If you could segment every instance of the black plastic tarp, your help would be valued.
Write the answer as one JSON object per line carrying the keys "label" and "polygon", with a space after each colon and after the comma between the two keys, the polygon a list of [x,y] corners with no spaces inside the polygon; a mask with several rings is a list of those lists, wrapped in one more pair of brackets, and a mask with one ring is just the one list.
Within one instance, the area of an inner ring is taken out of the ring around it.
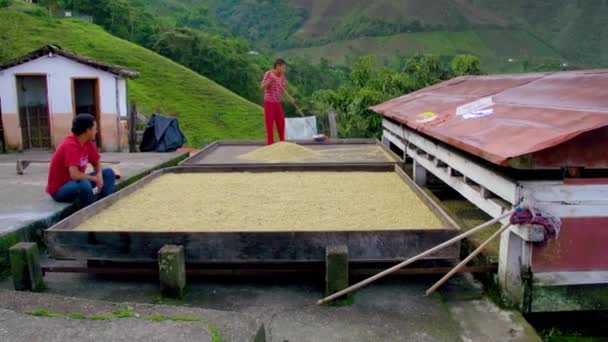
{"label": "black plastic tarp", "polygon": [[140,148],[140,152],[172,152],[183,146],[186,141],[185,137],[180,129],[178,120],[175,118],[164,116],[157,114],[153,114],[149,121],[145,130]]}

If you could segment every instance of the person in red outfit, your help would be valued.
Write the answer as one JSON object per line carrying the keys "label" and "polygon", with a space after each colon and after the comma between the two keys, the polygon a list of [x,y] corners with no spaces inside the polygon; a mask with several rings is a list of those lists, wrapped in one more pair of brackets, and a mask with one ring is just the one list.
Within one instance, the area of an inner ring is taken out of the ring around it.
{"label": "person in red outfit", "polygon": [[[65,138],[54,154],[51,160],[46,192],[57,202],[73,202],[78,199],[81,207],[85,207],[102,198],[111,195],[115,190],[115,172],[111,169],[100,169],[100,156],[94,143],[97,130],[95,118],[89,114],[79,114],[74,118],[71,130],[73,134]],[[94,171],[91,175],[84,173],[89,163],[94,167]],[[98,189],[98,196],[95,195],[94,188]]]}
{"label": "person in red outfit", "polygon": [[276,125],[280,142],[285,140],[285,117],[281,102],[283,94],[292,103],[295,105],[295,101],[291,95],[287,92],[287,81],[285,77],[285,73],[287,68],[287,63],[282,59],[277,59],[274,63],[274,69],[266,72],[261,83],[261,86],[264,92],[264,103],[265,123],[267,138],[267,144],[270,145],[274,143],[274,125]]}

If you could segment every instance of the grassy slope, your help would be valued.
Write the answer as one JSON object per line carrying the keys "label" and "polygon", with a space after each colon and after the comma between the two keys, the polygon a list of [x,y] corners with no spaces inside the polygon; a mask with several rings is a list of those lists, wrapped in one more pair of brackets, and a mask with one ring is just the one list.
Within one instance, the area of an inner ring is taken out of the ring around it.
{"label": "grassy slope", "polygon": [[317,47],[294,49],[284,51],[285,56],[308,56],[314,60],[325,58],[337,63],[344,63],[347,55],[362,55],[372,53],[385,58],[391,58],[398,54],[409,55],[420,53],[428,53],[447,56],[452,56],[464,53],[474,54],[481,58],[484,69],[490,71],[519,71],[521,64],[508,62],[509,57],[518,60],[525,58],[559,60],[559,55],[550,47],[526,33],[522,31],[504,30],[485,30],[481,31],[441,32],[406,33],[385,37],[367,37],[346,41],[337,42]]}
{"label": "grassy slope", "polygon": [[96,25],[76,20],[63,20],[32,16],[11,10],[0,10],[0,30],[3,44],[10,46],[10,57],[14,58],[50,43],[59,45],[63,48],[110,63],[120,64],[140,72],[141,76],[129,83],[129,98],[137,102],[139,111],[148,114],[156,111],[178,117],[185,133],[191,146],[199,146],[206,141],[221,139],[233,139],[260,138],[263,134],[262,111],[260,107],[244,99],[206,78],[186,68],[135,44],[114,37]]}

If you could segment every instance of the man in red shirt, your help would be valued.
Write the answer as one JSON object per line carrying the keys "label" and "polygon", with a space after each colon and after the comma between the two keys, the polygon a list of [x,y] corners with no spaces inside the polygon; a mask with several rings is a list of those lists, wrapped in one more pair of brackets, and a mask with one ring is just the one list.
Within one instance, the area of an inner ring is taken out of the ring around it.
{"label": "man in red shirt", "polygon": [[290,102],[295,104],[295,100],[291,97],[287,91],[287,81],[284,75],[288,64],[282,59],[277,59],[274,63],[274,69],[266,72],[262,81],[261,86],[264,91],[264,103],[265,123],[268,145],[274,144],[274,138],[273,125],[276,124],[279,138],[280,141],[285,141],[285,117],[281,102],[283,93]]}
{"label": "man in red shirt", "polygon": [[[65,138],[52,157],[50,167],[46,192],[55,200],[59,202],[73,202],[78,199],[82,208],[95,202],[96,196],[93,190],[95,188],[99,189],[98,199],[111,195],[115,190],[115,174],[112,169],[100,169],[100,156],[93,141],[97,133],[96,119],[90,114],[80,114],[74,118],[71,130],[73,134]],[[86,168],[89,163],[94,167],[94,174],[85,174]]]}

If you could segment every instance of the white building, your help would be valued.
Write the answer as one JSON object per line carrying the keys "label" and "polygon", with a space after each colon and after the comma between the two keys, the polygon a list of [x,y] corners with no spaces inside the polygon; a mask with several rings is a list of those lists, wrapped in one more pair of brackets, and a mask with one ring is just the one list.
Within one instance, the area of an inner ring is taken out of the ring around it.
{"label": "white building", "polygon": [[63,50],[56,46],[48,45],[16,60],[0,65],[0,113],[4,131],[4,140],[9,147],[20,150],[35,148],[55,148],[60,144],[64,137],[70,134],[72,120],[76,114],[87,113],[94,115],[97,119],[99,131],[97,144],[104,151],[120,151],[120,118],[127,116],[127,79],[137,77],[138,73],[120,66],[107,64]]}

